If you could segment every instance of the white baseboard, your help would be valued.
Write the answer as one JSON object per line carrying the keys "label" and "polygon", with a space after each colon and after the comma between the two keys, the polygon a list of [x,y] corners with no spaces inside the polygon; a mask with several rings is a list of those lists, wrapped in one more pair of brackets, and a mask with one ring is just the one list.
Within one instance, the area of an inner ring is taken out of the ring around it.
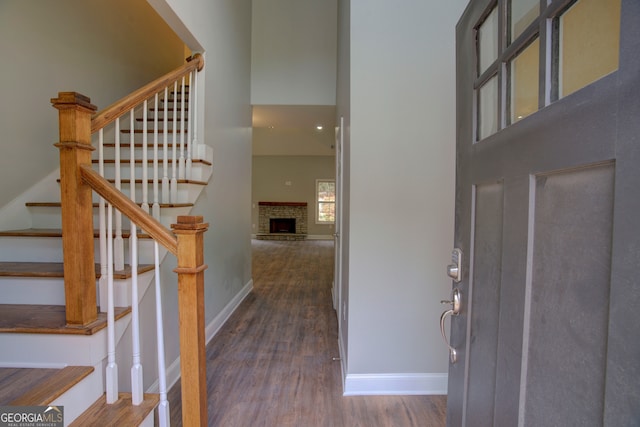
{"label": "white baseboard", "polygon": [[307,235],[307,240],[334,240],[334,236],[332,235]]}
{"label": "white baseboard", "polygon": [[[328,235],[312,235],[308,234],[306,237],[306,240],[334,240],[334,236],[332,234]],[[254,233],[250,235],[252,239],[257,239],[257,234]]]}
{"label": "white baseboard", "polygon": [[448,373],[410,373],[408,374],[347,374],[345,378],[344,389],[343,395],[347,396],[364,395],[447,395]]}
{"label": "white baseboard", "polygon": [[251,291],[253,288],[253,280],[251,279],[225,307],[205,328],[205,342],[208,344],[232,314]]}
{"label": "white baseboard", "polygon": [[[253,288],[253,280],[251,279],[241,290],[225,307],[205,328],[205,342],[208,344],[244,299],[250,293]],[[180,357],[178,356],[166,370],[166,377],[167,389],[170,389],[179,379],[181,375],[180,366]],[[148,393],[159,393],[159,382],[156,380],[147,390]]]}

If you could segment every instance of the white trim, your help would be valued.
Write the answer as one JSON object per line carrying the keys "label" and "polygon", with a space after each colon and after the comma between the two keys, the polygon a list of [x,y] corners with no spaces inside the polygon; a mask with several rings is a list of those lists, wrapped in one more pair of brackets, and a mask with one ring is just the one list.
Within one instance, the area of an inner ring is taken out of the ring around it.
{"label": "white trim", "polygon": [[[233,312],[237,309],[240,304],[253,289],[253,280],[251,279],[241,290],[205,328],[205,342],[208,344],[213,337],[217,334],[220,329],[226,322]],[[179,380],[181,375],[180,368],[180,357],[178,356],[166,370],[167,385],[167,389],[171,389],[175,383]],[[159,383],[157,379],[147,390],[147,393],[158,393],[159,387]]]}
{"label": "white trim", "polygon": [[224,324],[237,308],[240,304],[253,289],[253,281],[251,278],[249,281],[232,299],[225,307],[205,328],[205,341],[208,345],[210,341],[217,333]]}
{"label": "white trim", "polygon": [[[333,234],[328,234],[312,235],[308,234],[305,240],[334,240],[334,238]],[[257,234],[251,234],[251,239],[257,239]]]}
{"label": "white trim", "polygon": [[344,386],[344,396],[366,395],[447,395],[448,373],[408,373],[406,374],[350,374],[346,375]]}
{"label": "white trim", "polygon": [[[336,192],[336,182],[335,178],[328,178],[324,179],[315,179],[315,216],[314,220],[316,225],[335,225],[335,211],[336,203],[334,200],[334,221],[319,221],[319,205],[320,201],[318,200],[319,190],[318,186],[319,182],[334,182],[334,197]],[[324,203],[329,203],[328,201]]]}
{"label": "white trim", "polygon": [[[181,375],[180,370],[180,357],[178,356],[171,364],[166,370],[166,378],[167,390],[170,390],[180,378]],[[156,379],[148,388],[145,392],[148,393],[159,393],[159,381]]]}
{"label": "white trim", "polygon": [[346,389],[346,376],[347,368],[346,363],[347,365],[346,355],[342,342],[342,338],[340,335],[338,338],[338,345],[340,358],[341,370],[341,375],[343,390],[343,396]]}
{"label": "white trim", "polygon": [[19,369],[23,368],[36,369],[61,369],[65,368],[70,365],[66,363],[50,363],[44,362],[40,363],[20,362],[0,362],[0,368],[10,368]]}
{"label": "white trim", "polygon": [[306,240],[334,240],[334,236],[331,234],[326,234],[322,235],[307,235]]}

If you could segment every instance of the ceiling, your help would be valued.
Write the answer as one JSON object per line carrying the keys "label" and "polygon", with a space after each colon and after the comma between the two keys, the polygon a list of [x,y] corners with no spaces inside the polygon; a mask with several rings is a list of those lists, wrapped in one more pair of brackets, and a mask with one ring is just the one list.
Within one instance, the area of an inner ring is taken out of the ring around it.
{"label": "ceiling", "polygon": [[[253,155],[334,155],[335,131],[335,106],[299,105],[253,105]],[[322,126],[322,130],[318,130],[316,126]]]}

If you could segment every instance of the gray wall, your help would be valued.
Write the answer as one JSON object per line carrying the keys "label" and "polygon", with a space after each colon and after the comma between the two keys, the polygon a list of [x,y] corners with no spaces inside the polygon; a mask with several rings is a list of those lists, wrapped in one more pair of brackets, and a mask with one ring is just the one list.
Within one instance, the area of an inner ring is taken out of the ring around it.
{"label": "gray wall", "polygon": [[184,44],[144,0],[112,0],[107,2],[95,0],[17,1],[1,0],[0,5],[0,54],[3,59],[0,68],[0,92],[3,98],[0,120],[3,154],[0,158],[0,206],[4,206],[59,167],[58,151],[53,145],[58,139],[57,111],[51,107],[50,98],[56,97],[59,91],[76,91],[90,97],[92,102],[101,109],[133,90],[171,70],[184,62]]}
{"label": "gray wall", "polygon": [[298,202],[308,202],[308,235],[313,236],[320,236],[331,237],[334,229],[333,225],[315,224],[315,185],[316,179],[335,179],[335,161],[333,156],[253,156],[252,181],[252,228],[254,233],[258,231],[258,202],[263,201]]}
{"label": "gray wall", "polygon": [[340,4],[341,14],[350,13],[348,21],[341,20],[341,43],[349,43],[349,49],[340,47],[339,76],[350,74],[347,83],[338,86],[338,112],[350,110],[347,133],[349,162],[345,167],[349,180],[349,233],[347,264],[348,325],[347,347],[347,389],[352,375],[412,374],[419,383],[422,374],[447,374],[447,354],[439,333],[438,320],[443,309],[438,301],[449,296],[451,283],[445,273],[453,240],[455,165],[455,69],[454,27],[467,1],[463,0],[436,4],[415,0],[404,1],[401,6],[379,0],[349,0]]}
{"label": "gray wall", "polygon": [[307,1],[275,0],[253,0],[252,73],[252,104],[277,105],[335,105],[336,58],[336,14],[337,0]]}
{"label": "gray wall", "polygon": [[[251,116],[250,93],[251,37],[251,0],[189,0],[150,0],[151,5],[161,14],[192,50],[203,50],[205,58],[205,67],[199,78],[199,103],[208,100],[199,120],[198,139],[213,149],[213,175],[192,213],[202,215],[211,226],[204,236],[206,270],[205,275],[205,325],[209,326],[219,320],[219,316],[245,286],[251,286],[251,217],[250,213],[251,193]],[[177,320],[176,313],[171,311],[173,305],[167,305],[166,314],[171,321]],[[176,298],[174,290],[170,298]],[[177,328],[177,322],[172,324]]]}
{"label": "gray wall", "polygon": [[338,9],[338,40],[336,100],[337,123],[343,118],[342,167],[342,195],[341,199],[342,211],[340,238],[342,260],[338,260],[341,264],[341,271],[338,279],[340,288],[338,292],[339,296],[337,311],[339,328],[339,343],[341,354],[342,370],[343,376],[348,373],[349,312],[350,308],[349,291],[349,273],[350,187],[350,124],[351,120],[350,91],[351,79],[350,62],[350,15],[351,5],[350,0],[339,0]]}

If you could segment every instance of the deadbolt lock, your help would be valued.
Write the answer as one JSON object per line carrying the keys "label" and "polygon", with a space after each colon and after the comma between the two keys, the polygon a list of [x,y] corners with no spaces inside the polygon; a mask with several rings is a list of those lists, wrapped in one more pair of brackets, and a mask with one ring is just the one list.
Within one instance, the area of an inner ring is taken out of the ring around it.
{"label": "deadbolt lock", "polygon": [[454,280],[453,281],[457,283],[461,281],[462,277],[462,252],[459,248],[455,248],[452,252],[452,264],[447,265],[447,275]]}

